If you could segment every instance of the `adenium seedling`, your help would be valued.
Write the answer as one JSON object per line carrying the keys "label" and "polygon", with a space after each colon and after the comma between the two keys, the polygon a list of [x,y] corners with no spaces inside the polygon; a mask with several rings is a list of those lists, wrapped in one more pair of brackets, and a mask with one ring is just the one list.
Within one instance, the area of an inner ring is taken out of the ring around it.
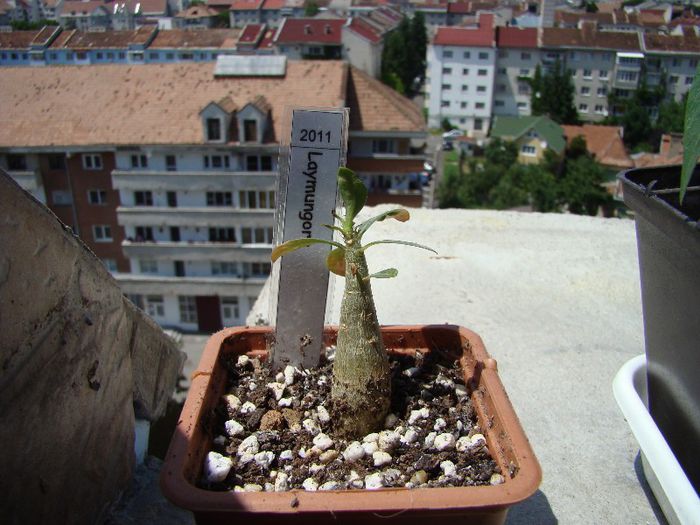
{"label": "adenium seedling", "polygon": [[312,238],[297,239],[283,243],[273,250],[271,258],[273,262],[286,253],[315,244],[330,244],[333,248],[326,258],[326,265],[330,271],[345,278],[345,286],[341,309],[336,352],[333,366],[332,401],[338,416],[335,429],[346,435],[361,436],[380,429],[389,410],[391,394],[391,380],[387,353],[383,344],[370,284],[372,278],[395,278],[399,271],[392,267],[372,274],[368,270],[365,253],[368,248],[381,244],[402,244],[436,252],[430,248],[413,242],[398,240],[381,240],[362,245],[362,237],[373,224],[390,218],[403,222],[409,221],[410,213],[404,208],[390,209],[355,226],[355,219],[367,201],[367,189],[353,171],[346,168],[340,168],[338,174],[340,194],[345,208],[344,218],[336,215],[339,225],[324,225],[340,233],[343,243]]}

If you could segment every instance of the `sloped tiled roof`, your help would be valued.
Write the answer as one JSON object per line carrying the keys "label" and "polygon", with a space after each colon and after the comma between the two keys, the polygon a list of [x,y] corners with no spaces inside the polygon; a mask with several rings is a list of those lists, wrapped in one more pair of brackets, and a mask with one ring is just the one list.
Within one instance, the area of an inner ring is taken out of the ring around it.
{"label": "sloped tiled roof", "polygon": [[21,31],[7,31],[9,32],[0,31],[0,49],[24,49],[28,48],[39,32],[38,30],[23,30]]}
{"label": "sloped tiled roof", "polygon": [[65,30],[50,44],[50,49],[93,49],[116,48],[126,48],[130,44],[146,44],[156,30],[158,29],[154,26],[143,26],[136,30],[120,31],[86,32],[74,30]]}
{"label": "sloped tiled roof", "polygon": [[589,24],[580,29],[566,28],[541,28],[541,39],[543,47],[558,47],[591,48],[628,51],[640,51],[640,43],[638,34],[633,32],[624,32],[598,31],[593,25]]}
{"label": "sloped tiled roof", "polygon": [[206,18],[218,15],[218,11],[212,8],[205,5],[194,5],[189,7],[185,10],[180,12],[175,15],[176,18],[193,19]]}
{"label": "sloped tiled roof", "polygon": [[683,35],[675,35],[654,34],[646,33],[642,36],[645,50],[648,51],[667,52],[680,53],[700,53],[700,39],[694,27],[683,27],[682,29]]}
{"label": "sloped tiled roof", "polygon": [[234,11],[247,10],[255,10],[260,9],[264,1],[265,0],[235,0],[231,3],[230,10]]}
{"label": "sloped tiled roof", "polygon": [[561,126],[546,116],[527,116],[523,117],[505,116],[495,116],[490,133],[492,137],[498,137],[507,140],[517,140],[529,131],[534,130],[546,141],[549,148],[558,153],[564,150],[566,143],[564,136],[564,131]]}
{"label": "sloped tiled roof", "polygon": [[581,126],[567,125],[562,126],[568,145],[576,136],[582,136],[586,141],[588,152],[595,156],[596,160],[603,165],[618,168],[629,168],[634,166],[624,145],[622,138],[622,128],[617,126],[605,126],[599,125],[585,124]]}
{"label": "sloped tiled roof", "polygon": [[350,23],[347,27],[347,29],[373,43],[377,43],[381,42],[382,38],[381,34],[377,31],[361,17],[355,17],[357,18],[352,18]]}
{"label": "sloped tiled roof", "polygon": [[425,124],[421,108],[395,91],[355,67],[349,67],[347,94],[347,105],[351,108],[349,126],[351,131],[384,131],[417,132],[425,130]]}
{"label": "sloped tiled roof", "polygon": [[499,27],[497,30],[497,44],[499,48],[537,48],[537,28]]}
{"label": "sloped tiled roof", "polygon": [[306,43],[341,44],[341,32],[342,26],[346,23],[346,19],[300,18],[286,18],[281,25],[275,39],[276,43]]}
{"label": "sloped tiled roof", "polygon": [[0,147],[31,147],[152,144],[199,144],[203,142],[199,112],[208,104],[229,97],[232,105],[241,108],[263,93],[270,106],[275,137],[281,137],[282,117],[288,106],[306,106],[311,99],[317,106],[340,107],[345,106],[345,86],[347,66],[339,61],[288,61],[285,77],[261,77],[215,78],[212,63],[75,66],[28,68],[3,68],[0,79]]}
{"label": "sloped tiled roof", "polygon": [[438,28],[433,40],[433,45],[442,45],[472,47],[492,47],[495,43],[495,31],[493,25],[493,15],[489,14],[483,14],[479,17],[478,28],[458,27],[438,27]]}
{"label": "sloped tiled roof", "polygon": [[160,30],[150,45],[148,49],[157,48],[233,48],[240,34],[240,29],[213,29],[203,30],[171,29],[171,30]]}

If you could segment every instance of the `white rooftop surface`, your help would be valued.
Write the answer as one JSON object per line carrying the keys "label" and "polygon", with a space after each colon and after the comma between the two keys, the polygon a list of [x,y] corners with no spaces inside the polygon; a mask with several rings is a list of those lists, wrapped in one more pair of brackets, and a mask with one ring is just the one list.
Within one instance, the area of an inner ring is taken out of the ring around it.
{"label": "white rooftop surface", "polygon": [[[377,239],[402,239],[426,244],[438,251],[439,255],[409,247],[387,245],[372,247],[367,251],[370,273],[392,266],[399,269],[398,278],[372,280],[380,324],[417,324],[446,323],[463,325],[477,332],[498,364],[499,374],[543,469],[543,481],[537,494],[510,511],[507,524],[633,524],[658,523],[655,510],[645,494],[646,480],[638,478],[638,447],[612,395],[612,378],[628,359],[644,352],[636,240],[633,221],[568,215],[486,211],[413,209],[408,223],[389,220],[377,224],[366,234],[365,243]],[[331,322],[337,323],[343,280],[337,277]],[[364,218],[389,208],[384,206],[362,211]]]}
{"label": "white rooftop surface", "polygon": [[214,76],[284,76],[286,69],[286,61],[287,57],[283,55],[267,56],[262,56],[218,55],[214,72]]}

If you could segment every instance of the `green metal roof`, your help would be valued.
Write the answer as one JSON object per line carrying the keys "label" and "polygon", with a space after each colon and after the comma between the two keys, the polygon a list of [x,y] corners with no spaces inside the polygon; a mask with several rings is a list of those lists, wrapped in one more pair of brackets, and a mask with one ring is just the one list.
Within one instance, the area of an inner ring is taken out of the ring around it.
{"label": "green metal roof", "polygon": [[563,128],[558,124],[546,116],[531,116],[523,117],[501,116],[495,116],[490,135],[496,137],[506,140],[516,141],[528,132],[532,130],[536,132],[540,138],[546,141],[548,147],[557,153],[561,153],[564,149],[566,145],[566,141]]}

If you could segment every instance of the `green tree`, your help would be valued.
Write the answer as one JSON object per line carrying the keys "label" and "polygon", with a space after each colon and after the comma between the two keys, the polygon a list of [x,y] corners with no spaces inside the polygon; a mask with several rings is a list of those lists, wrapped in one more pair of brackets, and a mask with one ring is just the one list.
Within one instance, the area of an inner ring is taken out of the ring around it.
{"label": "green tree", "polygon": [[518,149],[514,142],[510,141],[505,141],[499,138],[493,138],[486,147],[484,151],[484,154],[487,164],[507,169],[513,165],[517,164],[518,154]]}
{"label": "green tree", "polygon": [[585,4],[585,11],[589,13],[594,13],[599,11],[599,9],[596,3],[597,2],[590,0],[592,1],[586,1]]}
{"label": "green tree", "polygon": [[672,100],[662,103],[659,108],[659,112],[655,127],[658,133],[672,133],[670,132],[682,133],[684,129],[684,120],[687,97],[684,97],[683,102],[678,102]]}
{"label": "green tree", "polygon": [[549,69],[543,77],[537,78],[538,72],[536,67],[535,73],[536,77],[531,80],[533,105],[532,110],[533,115],[547,115],[559,124],[576,124],[580,121],[574,103],[574,94],[575,90],[570,70],[565,70],[558,58],[553,67]]}
{"label": "green tree", "polygon": [[392,87],[403,86],[402,94],[413,95],[416,90],[416,81],[423,80],[425,73],[425,67],[427,40],[427,35],[423,16],[417,14],[413,20],[403,17],[397,28],[386,37],[382,54],[381,78],[384,83]]}
{"label": "green tree", "polygon": [[528,193],[530,203],[534,210],[542,213],[557,212],[560,210],[560,206],[557,188],[557,180],[553,172],[549,170],[547,162],[543,161],[538,164],[527,165],[523,180],[524,187]]}
{"label": "green tree", "polygon": [[410,57],[411,75],[414,82],[417,78],[421,83],[425,77],[427,47],[428,41],[424,15],[421,11],[416,11],[410,23],[410,37],[411,47],[409,55]]}
{"label": "green tree", "polygon": [[313,17],[318,13],[320,9],[317,0],[306,0],[304,4],[304,17]]}
{"label": "green tree", "polygon": [[540,115],[545,113],[545,110],[542,97],[543,83],[543,79],[540,65],[537,64],[533,78],[529,80],[531,91],[531,111],[533,115]]}
{"label": "green tree", "polygon": [[606,170],[594,160],[588,156],[582,156],[568,162],[565,175],[559,184],[560,198],[568,207],[570,213],[596,215],[600,207],[609,203],[610,197],[601,185],[606,179]]}
{"label": "green tree", "polygon": [[390,33],[386,39],[382,55],[381,74],[382,82],[388,85],[404,95],[409,87],[403,80],[407,76],[406,71],[408,60],[407,48],[404,44],[404,37],[401,32],[401,25],[399,28]]}

